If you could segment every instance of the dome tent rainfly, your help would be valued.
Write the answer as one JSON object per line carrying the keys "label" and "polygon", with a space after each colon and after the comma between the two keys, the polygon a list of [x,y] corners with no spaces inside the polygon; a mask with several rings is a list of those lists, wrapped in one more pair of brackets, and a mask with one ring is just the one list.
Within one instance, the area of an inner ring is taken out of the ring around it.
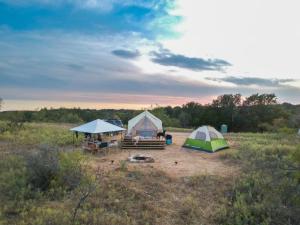
{"label": "dome tent rainfly", "polygon": [[117,132],[124,131],[125,129],[112,124],[99,119],[92,121],[77,127],[70,129],[72,131],[95,134],[104,133]]}
{"label": "dome tent rainfly", "polygon": [[163,131],[162,122],[162,121],[149,112],[145,111],[133,118],[128,121],[128,129],[127,133],[132,136],[155,137],[156,137],[157,133]]}
{"label": "dome tent rainfly", "polygon": [[184,147],[185,147],[212,152],[229,147],[226,141],[221,133],[219,132],[214,128],[210,126],[202,126],[192,132],[189,137],[185,140]]}

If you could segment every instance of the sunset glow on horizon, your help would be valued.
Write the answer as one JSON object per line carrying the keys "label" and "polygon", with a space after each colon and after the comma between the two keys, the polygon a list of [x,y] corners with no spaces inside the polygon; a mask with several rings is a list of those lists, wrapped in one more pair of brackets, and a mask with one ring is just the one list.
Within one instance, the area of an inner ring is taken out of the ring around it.
{"label": "sunset glow on horizon", "polygon": [[[53,109],[62,108],[70,108],[93,109],[133,109],[137,110],[148,109],[152,109],[159,106],[170,106],[174,107],[177,106],[181,106],[189,102],[197,102],[203,104],[207,104],[211,102],[214,96],[204,99],[176,97],[148,96],[147,97],[143,96],[143,100],[136,100],[137,96],[131,96],[133,97],[127,100],[123,99],[124,102],[118,102],[118,99],[114,99],[111,101],[101,102],[94,101],[96,102],[77,101],[59,101],[31,100],[7,100],[4,102],[2,111],[25,110],[39,110],[43,108]],[[157,101],[153,100],[157,98]]]}

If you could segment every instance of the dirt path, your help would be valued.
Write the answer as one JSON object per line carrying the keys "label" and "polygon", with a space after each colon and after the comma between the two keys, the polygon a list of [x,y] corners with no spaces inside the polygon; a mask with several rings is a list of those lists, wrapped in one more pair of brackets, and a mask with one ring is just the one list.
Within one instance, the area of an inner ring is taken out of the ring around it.
{"label": "dirt path", "polygon": [[[120,161],[125,160],[129,156],[137,153],[150,156],[154,158],[155,162],[146,164],[140,163],[129,163],[127,164],[129,168],[138,168],[144,170],[148,170],[153,168],[161,170],[173,177],[181,177],[202,174],[218,175],[226,177],[231,175],[237,172],[238,168],[224,163],[219,156],[223,152],[209,153],[183,148],[182,147],[186,137],[190,134],[186,133],[172,132],[174,144],[166,147],[166,150],[138,150],[122,151],[110,154],[104,157],[95,156],[94,161],[92,166],[106,170],[110,170],[115,169],[120,166]],[[111,164],[111,160],[115,160],[113,164]],[[178,165],[175,165],[175,161],[177,161]]]}

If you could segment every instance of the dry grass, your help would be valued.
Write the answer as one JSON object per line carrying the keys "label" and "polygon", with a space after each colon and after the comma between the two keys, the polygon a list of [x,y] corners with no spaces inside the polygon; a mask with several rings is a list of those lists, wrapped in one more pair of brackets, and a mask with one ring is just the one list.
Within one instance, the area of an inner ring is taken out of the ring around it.
{"label": "dry grass", "polygon": [[[203,175],[178,179],[172,178],[160,171],[154,170],[143,171],[135,170],[124,172],[118,171],[111,171],[99,178],[99,188],[87,201],[83,208],[82,215],[86,212],[92,213],[98,209],[103,209],[102,213],[98,216],[110,224],[152,224],[161,225],[204,224],[216,224],[214,219],[222,200],[222,196],[224,196],[227,190],[231,185],[232,180],[223,178],[216,176]],[[79,221],[84,224],[88,220],[93,220],[93,224],[106,224],[104,223],[96,223],[94,219],[88,219],[84,217],[79,217]],[[115,218],[116,223],[106,217],[108,214]],[[212,187],[218,187],[217,189]]]}

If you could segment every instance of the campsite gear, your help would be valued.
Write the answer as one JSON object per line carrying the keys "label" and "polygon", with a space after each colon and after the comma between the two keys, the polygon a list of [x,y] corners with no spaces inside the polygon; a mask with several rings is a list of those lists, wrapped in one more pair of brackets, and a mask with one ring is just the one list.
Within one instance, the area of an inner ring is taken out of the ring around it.
{"label": "campsite gear", "polygon": [[136,136],[156,138],[158,132],[162,132],[163,130],[162,125],[162,121],[149,112],[145,111],[128,121],[128,129],[127,134],[131,135],[132,136]]}
{"label": "campsite gear", "polygon": [[[85,139],[91,139],[92,135],[91,137],[91,133],[86,133],[85,131],[84,135]],[[78,133],[78,131],[75,132]]]}
{"label": "campsite gear", "polygon": [[99,119],[95,120],[77,127],[70,129],[72,131],[81,132],[87,134],[93,134],[106,133],[115,132],[124,131],[125,129],[112,124]]}
{"label": "campsite gear", "polygon": [[168,145],[172,144],[172,135],[168,135],[170,134],[166,135],[166,144]]}
{"label": "campsite gear", "polygon": [[119,145],[117,141],[116,142],[112,142],[108,143],[108,147],[118,147]]}
{"label": "campsite gear", "polygon": [[226,124],[222,124],[221,127],[221,132],[222,134],[226,134],[228,131],[228,126]]}
{"label": "campsite gear", "polygon": [[100,144],[100,148],[108,147],[108,142],[103,142]]}
{"label": "campsite gear", "polygon": [[187,147],[195,149],[202,150],[209,152],[215,152],[215,151],[229,147],[226,141],[221,133],[219,132],[214,128],[210,126],[202,126],[197,129],[191,133],[189,137],[185,140],[184,147]]}
{"label": "campsite gear", "polygon": [[298,131],[298,135],[300,135],[300,128]]}

